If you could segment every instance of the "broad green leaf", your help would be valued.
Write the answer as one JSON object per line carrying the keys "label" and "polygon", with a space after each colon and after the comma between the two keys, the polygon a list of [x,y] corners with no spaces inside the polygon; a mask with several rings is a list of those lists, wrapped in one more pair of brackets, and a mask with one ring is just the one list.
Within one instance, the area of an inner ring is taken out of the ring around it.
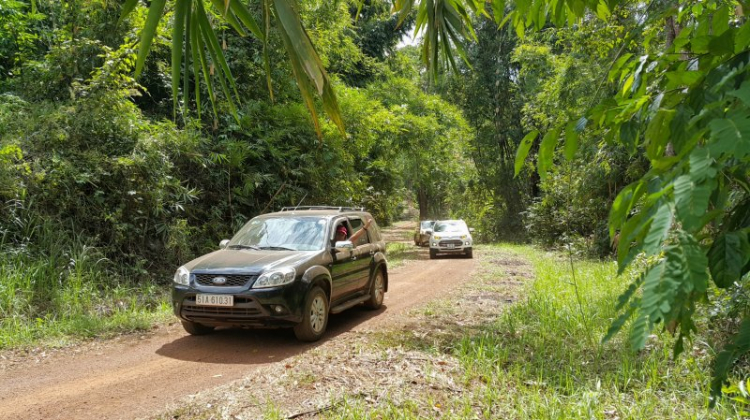
{"label": "broad green leaf", "polygon": [[750,259],[750,247],[746,232],[738,231],[720,235],[714,242],[708,253],[709,263],[709,267],[713,281],[719,288],[726,288],[730,286],[735,282],[740,280],[743,268]]}
{"label": "broad green leaf", "polygon": [[721,158],[725,154],[742,160],[746,155],[750,153],[750,115],[735,114],[734,116],[724,119],[715,119],[708,124],[711,129],[711,144],[708,146],[712,156],[717,159]]}
{"label": "broad green leaf", "polygon": [[229,3],[229,8],[237,17],[253,34],[257,39],[264,41],[266,40],[266,37],[255,20],[252,15],[244,5],[243,5],[241,0],[231,0]]}
{"label": "broad green leaf", "polygon": [[503,26],[499,24],[502,22],[505,15],[505,0],[492,0],[492,5],[491,3],[493,14],[494,19],[498,26]]}
{"label": "broad green leaf", "polygon": [[721,35],[726,32],[729,28],[729,9],[727,5],[722,5],[713,13],[712,27],[714,35]]}
{"label": "broad green leaf", "polygon": [[701,80],[704,76],[704,72],[700,71],[688,71],[684,70],[682,71],[678,71],[666,72],[665,74],[669,81],[666,89],[674,89],[679,87],[688,86],[692,86]]}
{"label": "broad green leaf", "polygon": [[713,166],[714,160],[710,157],[709,152],[706,148],[695,148],[689,157],[690,169],[690,177],[693,182],[698,183],[704,182],[706,180],[715,178],[717,171]]}
{"label": "broad green leaf", "polygon": [[515,176],[518,176],[528,155],[528,154],[533,143],[540,133],[536,130],[528,133],[522,140],[518,148],[516,153],[515,164]]}
{"label": "broad green leaf", "polygon": [[670,141],[670,124],[675,115],[675,109],[669,109],[661,108],[656,113],[649,123],[645,133],[646,149],[646,154],[650,160],[655,161],[664,157],[667,146]]}
{"label": "broad green leaf", "polygon": [[717,36],[712,36],[708,44],[709,52],[713,55],[717,55],[733,54],[735,41],[734,40],[734,30],[726,30]]}
{"label": "broad green leaf", "polygon": [[166,0],[152,0],[146,20],[146,21],[140,35],[140,43],[137,57],[135,73],[136,77],[141,73],[152,42],[154,37],[166,3]]}
{"label": "broad green leaf", "polygon": [[632,58],[633,54],[631,53],[626,53],[616,60],[609,71],[608,76],[609,81],[613,82],[618,79],[624,65]]}
{"label": "broad green leaf", "polygon": [[[139,0],[126,0],[122,7],[121,14],[117,24],[119,26],[126,17],[134,10],[137,5]],[[36,11],[32,11],[32,13],[36,13]]]}
{"label": "broad green leaf", "polygon": [[663,242],[666,238],[670,228],[672,225],[672,211],[669,205],[665,203],[663,203],[656,212],[650,224],[648,233],[644,239],[642,250],[648,255],[653,255],[660,251]]}
{"label": "broad green leaf", "polygon": [[608,19],[611,14],[611,13],[608,6],[607,6],[606,2],[602,1],[600,1],[597,6],[596,9],[596,13],[599,18],[600,19],[604,21]]}
{"label": "broad green leaf", "polygon": [[[675,297],[678,299],[687,299],[687,294],[695,291],[699,293],[703,293],[707,290],[709,278],[708,273],[708,259],[703,249],[693,236],[684,231],[680,231],[678,236],[679,240],[678,246],[674,247],[673,252],[679,260],[679,265],[682,270],[681,272],[675,272],[675,276],[673,280],[678,283],[683,294]],[[683,305],[685,302],[675,302],[675,305]]]}
{"label": "broad green leaf", "polygon": [[546,178],[547,173],[553,164],[554,151],[557,144],[561,127],[555,127],[555,128],[547,132],[544,136],[540,145],[537,165],[539,174],[542,179]]}
{"label": "broad green leaf", "polygon": [[734,50],[735,54],[739,53],[747,49],[750,44],[750,19],[742,25],[738,31],[735,36],[735,41]]}
{"label": "broad green leaf", "polygon": [[686,230],[692,231],[701,227],[700,220],[707,210],[712,190],[712,183],[708,182],[697,183],[693,181],[690,175],[683,175],[674,180],[674,189],[676,209],[679,217],[678,219]]}
{"label": "broad green leaf", "polygon": [[289,42],[289,49],[288,53],[295,56],[297,61],[304,73],[311,81],[316,90],[319,95],[323,94],[324,87],[328,82],[325,72],[318,56],[306,32],[301,24],[301,19],[294,0],[274,0],[274,4],[276,12],[277,20],[280,24],[280,28]]}
{"label": "broad green leaf", "polygon": [[728,95],[735,97],[741,100],[744,104],[746,106],[750,107],[750,80],[745,80],[742,84],[740,88],[734,91],[728,93]]}
{"label": "broad green leaf", "polygon": [[630,334],[630,343],[632,348],[638,350],[642,349],[645,345],[647,338],[650,333],[654,323],[661,319],[661,310],[659,309],[662,303],[659,287],[663,280],[666,269],[666,263],[662,260],[650,270],[645,277],[639,311]]}

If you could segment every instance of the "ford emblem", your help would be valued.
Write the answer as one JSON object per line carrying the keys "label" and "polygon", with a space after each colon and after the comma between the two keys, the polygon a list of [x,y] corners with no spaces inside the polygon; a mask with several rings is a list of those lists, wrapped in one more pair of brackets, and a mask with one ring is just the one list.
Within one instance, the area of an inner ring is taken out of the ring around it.
{"label": "ford emblem", "polygon": [[224,285],[227,281],[228,280],[224,277],[216,277],[212,279],[212,283],[216,285]]}

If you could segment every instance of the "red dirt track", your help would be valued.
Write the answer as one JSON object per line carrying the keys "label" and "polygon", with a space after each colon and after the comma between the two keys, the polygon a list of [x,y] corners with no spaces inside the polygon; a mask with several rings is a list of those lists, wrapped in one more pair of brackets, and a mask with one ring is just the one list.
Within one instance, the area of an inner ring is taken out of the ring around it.
{"label": "red dirt track", "polygon": [[[407,310],[444,295],[467,279],[475,266],[474,260],[460,258],[428,259],[427,248],[418,249],[411,244],[413,254],[406,264],[390,270],[388,290],[383,309],[376,311],[356,307],[331,317],[325,337],[318,343],[302,343],[296,340],[291,330],[254,330],[222,329],[208,336],[195,337],[188,335],[177,322],[159,327],[149,333],[83,345],[64,351],[57,351],[43,357],[29,357],[0,369],[0,419],[131,419],[147,416],[161,411],[182,397],[251,375],[257,368],[276,363],[305,352],[328,340],[334,340],[356,331],[386,327],[396,318],[405,315]],[[406,240],[414,223],[400,223],[387,234],[394,239]]]}

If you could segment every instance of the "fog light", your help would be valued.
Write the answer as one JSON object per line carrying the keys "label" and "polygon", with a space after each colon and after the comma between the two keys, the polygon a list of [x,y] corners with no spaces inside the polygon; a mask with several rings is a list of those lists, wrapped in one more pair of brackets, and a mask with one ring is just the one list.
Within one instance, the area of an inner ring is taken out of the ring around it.
{"label": "fog light", "polygon": [[468,241],[466,242],[465,243],[466,246],[470,245]]}
{"label": "fog light", "polygon": [[437,247],[437,244],[435,243],[432,244],[433,247]]}
{"label": "fog light", "polygon": [[281,305],[272,305],[271,307],[274,313],[277,314],[281,314],[285,312],[285,308]]}

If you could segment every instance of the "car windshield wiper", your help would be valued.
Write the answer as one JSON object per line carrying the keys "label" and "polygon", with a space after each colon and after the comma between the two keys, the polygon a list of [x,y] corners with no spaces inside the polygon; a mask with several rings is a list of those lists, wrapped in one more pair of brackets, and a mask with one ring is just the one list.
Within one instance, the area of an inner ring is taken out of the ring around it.
{"label": "car windshield wiper", "polygon": [[226,248],[231,249],[246,249],[261,250],[261,248],[253,245],[231,245]]}
{"label": "car windshield wiper", "polygon": [[259,248],[263,250],[278,250],[293,251],[297,251],[294,249],[285,247],[277,246],[263,246]]}

